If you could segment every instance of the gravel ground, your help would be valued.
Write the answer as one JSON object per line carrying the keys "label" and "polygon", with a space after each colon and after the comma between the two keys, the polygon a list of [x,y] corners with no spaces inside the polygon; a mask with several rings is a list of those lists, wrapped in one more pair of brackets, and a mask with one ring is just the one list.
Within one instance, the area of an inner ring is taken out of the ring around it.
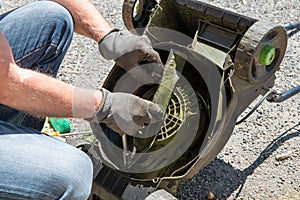
{"label": "gravel ground", "polygon": [[[213,194],[216,199],[300,199],[300,128],[299,124],[300,104],[299,95],[279,104],[271,104],[266,102],[245,122],[236,127],[229,142],[215,160],[190,180],[182,181],[176,195],[180,199],[206,199],[208,193]],[[106,61],[99,56],[96,43],[81,36],[75,34],[74,39],[59,73],[58,78],[74,85],[92,88],[100,87],[108,73],[113,63]],[[300,0],[257,0],[253,1],[239,0],[202,0],[215,5],[254,18],[274,21],[283,24],[290,22],[300,21]],[[300,33],[290,38],[285,58],[277,75],[275,88],[280,91],[284,91],[300,83]],[[119,29],[124,27],[121,17],[122,0],[108,0],[100,1],[92,0],[107,19]],[[72,120],[72,131],[84,131],[89,130],[88,124],[82,120]],[[4,1],[2,12],[15,7],[33,1],[29,0],[18,1]],[[276,157],[286,154],[290,156],[286,159],[278,161]]]}

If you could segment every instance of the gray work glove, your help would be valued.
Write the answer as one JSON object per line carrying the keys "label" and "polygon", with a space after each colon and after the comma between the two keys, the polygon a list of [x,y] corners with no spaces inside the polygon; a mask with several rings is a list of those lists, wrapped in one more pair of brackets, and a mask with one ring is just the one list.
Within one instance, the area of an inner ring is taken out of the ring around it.
{"label": "gray work glove", "polygon": [[146,100],[140,98],[134,95],[126,93],[112,93],[102,87],[103,94],[103,98],[102,103],[99,109],[96,113],[94,118],[92,122],[104,123],[110,128],[114,131],[119,133],[120,135],[124,134],[133,135],[140,129],[149,124],[155,123],[163,119],[163,111],[158,105]]}
{"label": "gray work glove", "polygon": [[[159,81],[162,75],[163,71],[162,63],[159,54],[152,48],[151,43],[148,37],[144,35],[142,36],[135,35],[128,31],[113,30],[104,37],[99,43],[99,50],[101,55],[106,59],[112,59],[116,61],[121,67],[127,71],[129,71],[135,67],[145,64],[148,64],[134,71],[134,76],[141,81],[151,78],[155,81]],[[147,75],[149,77],[144,77]]]}

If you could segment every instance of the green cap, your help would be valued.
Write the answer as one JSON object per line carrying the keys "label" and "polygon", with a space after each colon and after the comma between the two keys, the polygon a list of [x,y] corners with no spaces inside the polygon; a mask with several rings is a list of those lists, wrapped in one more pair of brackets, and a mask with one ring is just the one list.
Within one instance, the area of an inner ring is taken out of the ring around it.
{"label": "green cap", "polygon": [[273,62],[275,58],[276,52],[275,48],[269,45],[266,45],[261,49],[259,57],[259,62],[264,65],[269,65]]}
{"label": "green cap", "polygon": [[49,121],[51,125],[55,131],[59,131],[59,133],[69,133],[70,131],[70,123],[67,119],[63,118],[49,118]]}

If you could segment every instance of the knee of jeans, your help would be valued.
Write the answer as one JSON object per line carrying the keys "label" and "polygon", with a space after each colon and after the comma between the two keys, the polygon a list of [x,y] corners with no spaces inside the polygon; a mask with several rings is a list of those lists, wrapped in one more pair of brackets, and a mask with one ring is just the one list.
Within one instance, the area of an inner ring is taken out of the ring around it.
{"label": "knee of jeans", "polygon": [[57,168],[59,168],[59,172],[55,171],[51,173],[53,173],[54,181],[55,179],[62,190],[60,199],[87,199],[89,196],[91,191],[93,175],[93,166],[91,161],[86,154],[79,150],[78,151],[74,151],[68,155],[68,162],[62,161]]}
{"label": "knee of jeans", "polygon": [[[71,15],[69,11],[63,6],[58,3],[51,1],[40,1],[36,2],[33,2],[38,4],[37,9],[42,9],[40,10],[44,11],[43,13],[47,14],[47,17],[54,17],[58,19],[62,19],[67,21],[68,22],[73,23],[73,20]],[[46,10],[51,12],[45,12],[45,8]]]}
{"label": "knee of jeans", "polygon": [[[40,24],[43,28],[39,30],[41,35],[45,35],[44,48],[39,48],[43,50],[43,54],[39,56],[39,61],[31,66],[36,66],[35,69],[50,75],[55,76],[62,61],[68,49],[72,39],[74,30],[74,26],[73,19],[69,11],[64,7],[57,3],[50,1],[38,1],[31,4],[34,4],[30,6],[34,11],[34,15],[38,15],[32,18],[36,19],[40,19]],[[36,55],[39,53],[37,51]],[[25,60],[22,61],[25,62]]]}
{"label": "knee of jeans", "polygon": [[[71,14],[66,8],[59,4],[52,1],[37,1],[27,5],[28,7],[25,6],[25,10],[30,9],[30,10],[32,14],[31,18],[38,20],[40,20],[40,22],[36,22],[41,24],[41,26],[45,26],[49,27],[49,30],[51,30],[52,34],[56,35],[61,37],[54,37],[51,39],[57,40],[57,39],[65,41],[71,38],[73,34],[74,28],[73,18],[72,18]],[[53,44],[58,45],[59,45],[58,41],[53,41]],[[59,46],[58,49],[60,48]]]}
{"label": "knee of jeans", "polygon": [[64,7],[61,5],[52,1],[40,1],[35,3],[40,3],[39,7],[41,7],[44,12],[46,7],[47,11],[49,12],[44,13],[48,16],[46,16],[49,21],[49,23],[55,23],[55,28],[57,29],[61,29],[61,30],[64,34],[66,33],[70,33],[72,34],[74,30],[74,24],[73,19],[70,12]]}

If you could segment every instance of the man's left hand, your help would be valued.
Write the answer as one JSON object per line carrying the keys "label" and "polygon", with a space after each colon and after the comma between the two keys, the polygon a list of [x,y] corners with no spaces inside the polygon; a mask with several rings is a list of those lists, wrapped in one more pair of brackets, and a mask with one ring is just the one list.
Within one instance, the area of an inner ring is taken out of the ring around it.
{"label": "man's left hand", "polygon": [[140,69],[141,76],[136,76],[138,79],[145,80],[145,74],[157,81],[162,75],[163,71],[162,63],[159,54],[153,49],[150,41],[148,37],[144,35],[140,36],[133,34],[128,31],[121,31],[115,30],[107,34],[99,43],[99,50],[102,56],[106,59],[112,59],[116,61],[122,68],[128,71],[134,68],[134,67],[146,64],[145,67]]}

